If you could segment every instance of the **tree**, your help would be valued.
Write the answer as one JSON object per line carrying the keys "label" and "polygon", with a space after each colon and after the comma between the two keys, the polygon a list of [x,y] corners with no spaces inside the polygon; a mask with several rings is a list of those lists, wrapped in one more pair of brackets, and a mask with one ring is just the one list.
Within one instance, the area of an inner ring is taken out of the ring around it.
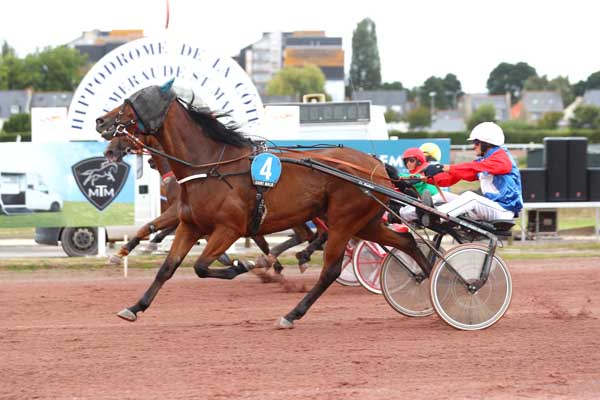
{"label": "tree", "polygon": [[600,89],[600,71],[598,71],[593,73],[587,78],[586,83],[586,90],[595,89]]}
{"label": "tree", "polygon": [[54,48],[47,48],[40,52],[28,55],[23,59],[18,58],[10,51],[0,59],[0,89],[21,90],[29,87],[41,91],[74,91],[84,75],[84,67],[87,62],[87,56],[80,54],[78,50],[69,48],[65,45]]}
{"label": "tree", "polygon": [[13,114],[3,123],[2,130],[7,133],[20,133],[31,132],[31,118],[29,114],[25,113],[20,113],[16,114]]}
{"label": "tree", "polygon": [[493,104],[483,104],[472,113],[467,122],[467,128],[469,132],[477,125],[482,122],[495,122],[496,118],[496,113],[495,108]]}
{"label": "tree", "polygon": [[381,89],[386,90],[403,90],[404,88],[401,82],[397,81],[396,81],[389,83],[390,82],[385,82],[381,85]]}
{"label": "tree", "polygon": [[381,84],[381,67],[377,43],[376,27],[374,22],[371,19],[367,18],[360,21],[353,33],[352,44],[352,60],[350,70],[351,90],[372,90],[380,88]]}
{"label": "tree", "polygon": [[600,107],[596,107],[591,105],[580,105],[574,110],[573,117],[570,118],[569,123],[570,127],[575,128],[600,128]]}
{"label": "tree", "polygon": [[[431,103],[432,97],[434,102],[434,108],[443,109],[455,108],[457,98],[463,94],[461,82],[457,79],[456,75],[449,73],[443,79],[438,77],[433,76],[429,77],[419,89],[418,93],[420,104],[431,109]],[[435,93],[433,96],[430,94]]]}
{"label": "tree", "polygon": [[302,67],[286,67],[277,72],[267,84],[266,91],[268,95],[294,95],[300,97],[306,94],[313,93],[325,93],[325,76],[321,70],[315,65],[310,64]]}
{"label": "tree", "polygon": [[406,115],[406,120],[409,124],[409,129],[413,129],[426,127],[430,126],[431,120],[431,114],[429,109],[425,107],[418,107],[409,111]]}
{"label": "tree", "polygon": [[490,94],[504,94],[508,92],[511,94],[512,104],[516,103],[520,98],[525,81],[531,76],[537,75],[536,70],[523,61],[516,64],[500,63],[490,74],[487,81],[487,88]]}
{"label": "tree", "polygon": [[545,129],[554,129],[558,128],[559,121],[563,118],[564,114],[563,112],[546,112],[538,121],[538,127]]}

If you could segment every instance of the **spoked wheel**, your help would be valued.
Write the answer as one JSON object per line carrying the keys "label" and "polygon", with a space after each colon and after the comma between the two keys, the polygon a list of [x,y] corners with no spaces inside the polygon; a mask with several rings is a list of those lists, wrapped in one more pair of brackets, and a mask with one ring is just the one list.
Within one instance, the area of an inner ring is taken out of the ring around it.
{"label": "spoked wheel", "polygon": [[339,283],[345,286],[359,286],[360,284],[357,279],[353,269],[352,260],[354,249],[357,242],[355,239],[351,239],[346,245],[344,252],[344,256],[342,264],[342,269],[340,275],[336,280]]}
{"label": "spoked wheel", "polygon": [[360,284],[370,292],[376,294],[382,294],[380,278],[382,262],[387,254],[385,250],[379,245],[373,242],[363,240],[358,243],[354,251],[352,263],[353,263],[354,273]]}
{"label": "spoked wheel", "polygon": [[479,280],[485,256],[488,251],[486,246],[471,244],[464,244],[455,247],[444,255],[447,261],[439,260],[434,267],[430,278],[432,303],[436,311],[443,320],[453,327],[462,330],[477,330],[486,328],[494,324],[504,315],[510,304],[512,293],[512,282],[509,270],[504,261],[498,256],[494,254],[487,282],[480,289],[473,293],[467,287],[457,276],[458,273],[466,282],[470,283]]}
{"label": "spoked wheel", "polygon": [[[430,298],[430,284],[429,280],[414,259],[406,253],[398,249],[392,249],[393,254],[388,254],[382,263],[381,278],[381,285],[383,296],[393,309],[406,316],[413,317],[420,317],[430,315],[434,313]],[[423,240],[417,239],[416,242],[420,249],[432,264],[437,259],[435,255]],[[440,253],[444,253],[444,249],[440,249]]]}

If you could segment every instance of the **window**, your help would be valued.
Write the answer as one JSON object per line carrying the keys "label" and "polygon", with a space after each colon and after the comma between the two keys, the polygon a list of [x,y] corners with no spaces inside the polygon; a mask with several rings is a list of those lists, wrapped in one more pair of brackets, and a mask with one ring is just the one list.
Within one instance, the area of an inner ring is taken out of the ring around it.
{"label": "window", "polygon": [[10,113],[13,114],[17,114],[21,112],[21,107],[18,105],[13,104],[10,108]]}
{"label": "window", "polygon": [[321,123],[350,122],[370,122],[370,102],[351,102],[329,103],[306,103],[300,104],[300,124]]}

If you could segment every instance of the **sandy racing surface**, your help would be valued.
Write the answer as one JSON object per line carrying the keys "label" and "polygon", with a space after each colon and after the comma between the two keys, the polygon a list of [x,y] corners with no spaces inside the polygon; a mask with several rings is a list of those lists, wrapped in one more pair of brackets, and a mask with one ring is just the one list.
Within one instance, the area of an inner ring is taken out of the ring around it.
{"label": "sandy racing surface", "polygon": [[[323,399],[515,399],[600,399],[600,258],[509,261],[514,283],[513,305],[501,321],[490,329],[474,332],[457,331],[443,323],[436,315],[420,319],[404,317],[392,310],[381,296],[372,295],[361,287],[349,288],[335,284],[290,331],[274,330],[275,320],[289,311],[301,297],[277,284],[262,284],[250,273],[233,281],[200,280],[188,269],[181,270],[167,283],[150,309],[133,324],[116,318],[115,313],[136,300],[151,282],[151,271],[132,270],[126,280],[117,272],[51,271],[3,273],[0,282],[0,399]],[[286,269],[292,283],[312,285],[318,273],[316,268],[301,276],[292,268]]]}

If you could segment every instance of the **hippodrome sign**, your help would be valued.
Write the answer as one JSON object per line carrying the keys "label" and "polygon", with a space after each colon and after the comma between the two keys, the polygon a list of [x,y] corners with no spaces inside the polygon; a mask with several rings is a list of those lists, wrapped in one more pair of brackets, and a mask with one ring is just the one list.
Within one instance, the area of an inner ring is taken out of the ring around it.
{"label": "hippodrome sign", "polygon": [[69,131],[68,140],[100,140],[95,130],[95,119],[118,106],[127,98],[138,90],[151,85],[161,85],[175,77],[175,86],[190,89],[212,110],[230,113],[233,120],[240,124],[244,132],[253,133],[257,127],[263,114],[263,105],[256,88],[244,70],[231,58],[209,52],[190,40],[184,40],[166,34],[158,36],[139,39],[120,46],[99,60],[83,79],[75,93],[69,109],[68,118]]}

